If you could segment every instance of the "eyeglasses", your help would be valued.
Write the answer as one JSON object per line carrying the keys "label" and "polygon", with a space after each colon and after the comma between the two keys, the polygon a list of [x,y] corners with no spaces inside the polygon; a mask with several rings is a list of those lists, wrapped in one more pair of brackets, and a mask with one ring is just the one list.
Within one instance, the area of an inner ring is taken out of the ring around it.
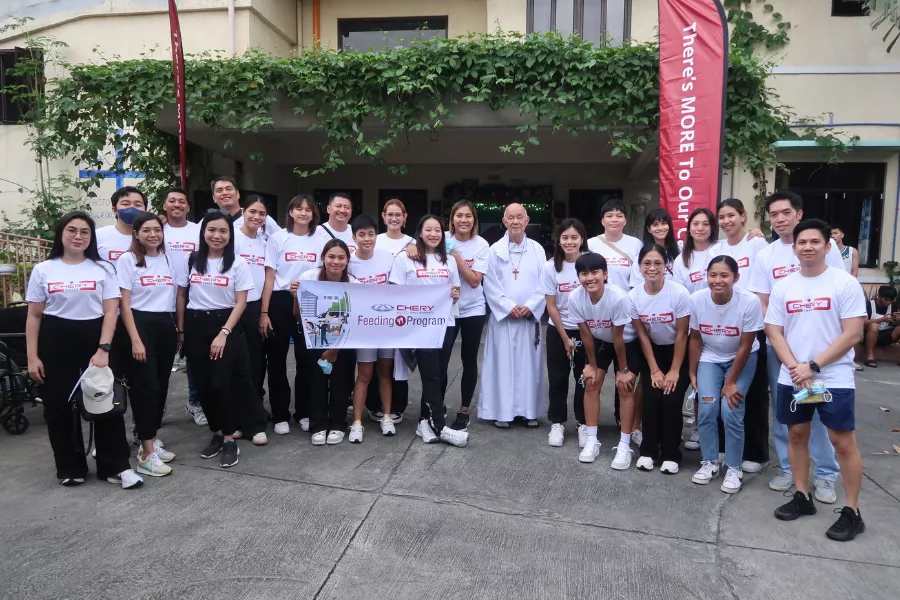
{"label": "eyeglasses", "polygon": [[64,233],[69,236],[73,237],[77,237],[90,238],[90,229],[78,229],[71,227],[64,228]]}

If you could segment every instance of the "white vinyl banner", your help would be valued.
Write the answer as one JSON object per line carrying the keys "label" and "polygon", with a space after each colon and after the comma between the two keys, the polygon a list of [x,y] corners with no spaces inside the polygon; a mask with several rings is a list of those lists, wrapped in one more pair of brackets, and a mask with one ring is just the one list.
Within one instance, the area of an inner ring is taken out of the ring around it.
{"label": "white vinyl banner", "polygon": [[327,348],[420,349],[441,347],[452,308],[451,285],[376,285],[300,280],[298,292],[302,327],[308,349]]}

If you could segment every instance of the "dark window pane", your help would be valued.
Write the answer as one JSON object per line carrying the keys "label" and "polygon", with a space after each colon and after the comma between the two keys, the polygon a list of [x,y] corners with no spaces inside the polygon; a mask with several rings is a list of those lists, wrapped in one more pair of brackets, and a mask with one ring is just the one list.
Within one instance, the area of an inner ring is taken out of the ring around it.
{"label": "dark window pane", "polygon": [[607,0],[606,28],[607,40],[610,45],[615,46],[621,45],[626,40],[626,4],[627,0]]}
{"label": "dark window pane", "polygon": [[571,35],[574,30],[574,4],[575,0],[556,0],[556,30],[561,34],[565,36]]}
{"label": "dark window pane", "polygon": [[865,16],[867,12],[865,4],[862,0],[832,0],[832,16],[845,16],[849,17],[860,16]]}
{"label": "dark window pane", "polygon": [[532,27],[532,32],[547,32],[551,31],[551,0],[533,0]]}
{"label": "dark window pane", "polygon": [[583,39],[592,43],[598,46],[604,41],[603,18],[603,13],[602,0],[584,0],[583,9],[583,21],[581,29]]}
{"label": "dark window pane", "polygon": [[403,19],[345,19],[339,20],[339,26],[340,48],[345,51],[360,51],[365,52],[374,49],[407,46],[415,40],[427,40],[436,37],[447,37],[447,18],[442,16],[437,18]]}

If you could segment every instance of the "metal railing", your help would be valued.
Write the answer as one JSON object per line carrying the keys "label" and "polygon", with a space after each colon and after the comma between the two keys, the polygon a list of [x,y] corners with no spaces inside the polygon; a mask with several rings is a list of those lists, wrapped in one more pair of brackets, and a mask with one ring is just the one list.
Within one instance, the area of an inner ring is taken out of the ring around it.
{"label": "metal railing", "polygon": [[53,243],[47,240],[4,232],[0,232],[0,298],[3,308],[8,308],[12,302],[24,300],[29,275],[34,265],[46,259]]}

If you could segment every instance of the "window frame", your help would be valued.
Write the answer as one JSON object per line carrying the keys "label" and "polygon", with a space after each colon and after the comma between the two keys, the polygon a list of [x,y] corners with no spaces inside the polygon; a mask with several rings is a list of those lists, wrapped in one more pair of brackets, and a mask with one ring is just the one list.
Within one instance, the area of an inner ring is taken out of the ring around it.
{"label": "window frame", "polygon": [[[339,18],[337,21],[337,36],[338,50],[342,52],[345,51],[343,42],[344,32],[344,26],[351,24],[359,25],[364,24],[374,27],[380,24],[394,24],[419,22],[419,26],[414,29],[420,29],[423,24],[429,26],[427,30],[434,31],[443,30],[445,39],[449,37],[449,16],[446,15],[442,16],[423,16],[356,18]],[[411,30],[408,28],[387,29],[382,27],[378,29],[370,29],[369,31],[380,31],[384,32],[397,31],[404,31]],[[432,21],[443,22],[443,28],[430,26]],[[353,51],[368,52],[372,50],[368,49],[366,50],[355,50]],[[354,31],[368,31],[363,29],[352,30]]]}
{"label": "window frame", "polygon": [[851,14],[840,12],[838,7],[842,4],[846,4],[848,0],[832,0],[831,5],[831,11],[830,16],[837,18],[846,18],[863,17],[868,16],[869,12],[866,4],[859,0],[850,0],[857,3],[860,7],[860,12]]}
{"label": "window frame", "polygon": [[[574,31],[578,33],[579,38],[583,40],[584,11],[584,0],[561,0],[565,2],[570,1],[574,3]],[[625,0],[625,9],[623,33],[623,43],[631,40],[631,25],[633,14],[633,0]],[[535,0],[527,0],[526,15],[526,33],[534,33],[534,18]],[[608,32],[608,0],[601,0],[601,31]],[[550,0],[550,19],[552,31],[556,31],[556,7],[559,0]]]}

